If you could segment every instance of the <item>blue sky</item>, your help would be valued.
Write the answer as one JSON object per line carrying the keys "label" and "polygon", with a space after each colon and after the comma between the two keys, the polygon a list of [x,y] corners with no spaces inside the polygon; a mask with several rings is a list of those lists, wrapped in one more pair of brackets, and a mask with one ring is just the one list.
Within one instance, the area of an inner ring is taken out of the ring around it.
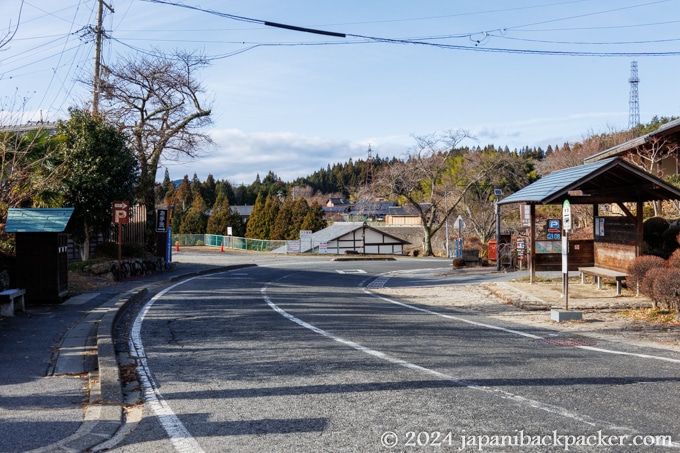
{"label": "blue sky", "polygon": [[[196,173],[202,181],[210,173],[216,178],[247,184],[271,170],[287,182],[333,163],[366,158],[368,146],[381,157],[403,156],[414,144],[413,136],[458,129],[468,130],[481,146],[492,144],[511,147],[561,145],[589,135],[628,127],[631,61],[638,61],[640,120],[647,123],[654,116],[680,116],[677,79],[680,68],[680,54],[676,54],[680,40],[680,0],[547,0],[445,1],[423,0],[267,1],[183,0],[183,4],[223,13],[217,14],[141,0],[109,0],[116,13],[106,12],[104,26],[108,35],[103,54],[104,63],[150,48],[195,50],[211,58],[211,65],[199,74],[213,107],[213,123],[208,131],[215,143],[199,159],[165,163],[173,179]],[[8,111],[21,111],[23,118],[64,119],[69,106],[81,106],[90,99],[89,85],[77,81],[91,78],[94,47],[91,37],[78,32],[96,21],[96,0],[25,0],[19,17],[20,0],[3,0],[0,30],[17,32],[12,41],[0,51],[0,107],[7,120]],[[346,38],[297,32],[263,25],[267,21],[342,33]],[[254,21],[236,20],[225,15],[240,16]]]}

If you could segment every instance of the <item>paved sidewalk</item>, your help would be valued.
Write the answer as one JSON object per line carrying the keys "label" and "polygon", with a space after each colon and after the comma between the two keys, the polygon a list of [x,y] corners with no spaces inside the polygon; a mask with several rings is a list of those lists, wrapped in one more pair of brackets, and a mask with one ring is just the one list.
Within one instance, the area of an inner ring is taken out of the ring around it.
{"label": "paved sidewalk", "polygon": [[234,268],[198,264],[176,263],[171,270],[151,276],[113,284],[72,297],[60,305],[32,306],[12,317],[0,319],[0,429],[1,433],[0,452],[20,452],[33,451],[48,452],[97,451],[96,447],[112,437],[123,423],[124,403],[112,335],[115,317],[126,302],[147,298],[170,283],[196,275]]}

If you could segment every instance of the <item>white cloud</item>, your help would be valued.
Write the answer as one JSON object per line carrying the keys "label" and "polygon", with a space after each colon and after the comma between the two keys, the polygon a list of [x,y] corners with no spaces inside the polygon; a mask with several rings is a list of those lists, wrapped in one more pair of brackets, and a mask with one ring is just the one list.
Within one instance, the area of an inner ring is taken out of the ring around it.
{"label": "white cloud", "polygon": [[[355,160],[367,158],[367,150],[370,143],[374,156],[378,155],[382,157],[401,156],[412,143],[412,138],[396,136],[355,141],[309,136],[287,132],[274,133],[270,132],[248,133],[235,129],[212,130],[211,135],[214,141],[214,149],[208,154],[190,161],[164,162],[173,180],[182,178],[186,174],[191,178],[195,172],[202,182],[211,173],[216,180],[225,179],[234,184],[251,184],[258,173],[262,179],[271,170],[286,183],[300,177],[304,177],[335,163],[344,163],[351,159]],[[163,176],[163,169],[157,176],[160,180]]]}

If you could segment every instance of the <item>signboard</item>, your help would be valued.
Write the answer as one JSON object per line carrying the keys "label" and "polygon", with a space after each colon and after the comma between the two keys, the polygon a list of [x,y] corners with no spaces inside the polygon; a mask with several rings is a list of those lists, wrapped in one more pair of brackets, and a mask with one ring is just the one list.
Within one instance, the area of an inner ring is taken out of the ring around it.
{"label": "signboard", "polygon": [[129,209],[130,205],[129,201],[114,201],[112,204],[113,220],[112,218],[113,223],[118,224],[129,224]]}
{"label": "signboard", "polygon": [[517,259],[522,261],[525,257],[526,246],[525,239],[522,237],[518,237],[516,240]]}
{"label": "signboard", "polygon": [[561,221],[558,219],[548,219],[547,222],[547,240],[553,240],[557,241],[561,240],[561,232],[562,234],[561,225]]}
{"label": "signboard", "polygon": [[156,232],[166,232],[168,228],[168,209],[158,209],[156,219]]}
{"label": "signboard", "polygon": [[520,217],[522,226],[526,227],[530,227],[531,225],[531,212],[530,205],[522,204],[524,205],[520,205]]}
{"label": "signboard", "polygon": [[287,243],[287,253],[299,253],[300,251],[300,241],[298,240],[288,240]]}
{"label": "signboard", "polygon": [[167,233],[168,231],[166,242],[166,267],[169,267],[171,263],[172,259],[172,231],[171,227],[168,227]]}
{"label": "signboard", "polygon": [[571,210],[570,206],[570,202],[566,199],[563,203],[563,209],[562,213],[564,228],[565,231],[570,231],[572,228]]}
{"label": "signboard", "polygon": [[327,242],[320,242],[319,245],[319,254],[327,254],[328,251]]}
{"label": "signboard", "polygon": [[233,227],[229,226],[227,228],[227,236],[233,236]]}
{"label": "signboard", "polygon": [[455,221],[453,225],[453,228],[462,229],[466,227],[466,225],[462,217],[459,215]]}
{"label": "signboard", "polygon": [[300,239],[312,239],[313,232],[310,230],[300,230]]}

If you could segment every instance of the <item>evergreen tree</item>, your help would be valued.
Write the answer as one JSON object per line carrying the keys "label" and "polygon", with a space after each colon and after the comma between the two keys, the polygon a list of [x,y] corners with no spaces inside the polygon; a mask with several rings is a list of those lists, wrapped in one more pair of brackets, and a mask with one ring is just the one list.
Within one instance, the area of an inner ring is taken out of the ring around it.
{"label": "evergreen tree", "polygon": [[236,212],[232,211],[227,197],[222,193],[218,193],[216,201],[212,209],[212,213],[208,220],[207,228],[206,232],[209,234],[224,235],[222,236],[228,235],[228,227],[232,227],[232,236],[242,236],[244,231],[242,220],[240,215]]}
{"label": "evergreen tree", "polygon": [[237,198],[233,187],[229,181],[225,180],[221,180],[216,183],[215,191],[217,199],[220,193],[226,197],[230,205],[233,206],[237,205]]}
{"label": "evergreen tree", "polygon": [[206,213],[207,209],[205,202],[199,193],[193,199],[191,207],[187,212],[183,218],[179,230],[179,234],[205,234],[208,217]]}
{"label": "evergreen tree", "polygon": [[174,184],[170,178],[169,171],[166,167],[163,181],[157,188],[156,198],[156,202],[158,205],[162,205],[166,203],[166,198],[169,191],[174,191]]}
{"label": "evergreen tree", "polygon": [[201,185],[200,191],[203,198],[207,205],[211,207],[215,204],[217,196],[216,189],[216,182],[212,174],[209,174],[206,179]]}
{"label": "evergreen tree", "polygon": [[300,230],[310,230],[314,232],[321,230],[326,228],[327,224],[322,207],[320,205],[317,201],[314,201],[308,211],[303,221]]}
{"label": "evergreen tree", "polygon": [[290,239],[297,239],[299,236],[299,231],[303,228],[301,228],[305,218],[310,209],[308,203],[302,196],[293,202],[293,207],[291,223],[291,228]]}
{"label": "evergreen tree", "polygon": [[174,198],[175,214],[179,213],[182,215],[186,213],[191,207],[193,198],[190,183],[187,175],[185,175],[181,183],[177,187]]}
{"label": "evergreen tree", "polygon": [[268,197],[264,205],[263,211],[262,226],[262,239],[271,239],[272,230],[273,230],[275,221],[279,211],[279,202],[277,197]]}
{"label": "evergreen tree", "polygon": [[294,202],[292,197],[287,197],[277,214],[271,233],[271,239],[275,240],[296,239],[289,237],[293,221]]}
{"label": "evergreen tree", "polygon": [[262,194],[258,195],[247,223],[245,237],[255,239],[265,239],[265,228],[263,224],[264,220],[264,214],[265,198]]}
{"label": "evergreen tree", "polygon": [[138,163],[133,153],[126,145],[126,136],[115,127],[106,123],[86,110],[69,109],[70,119],[66,122],[59,122],[58,131],[63,138],[64,161],[68,169],[62,193],[64,205],[74,207],[74,211],[68,227],[73,238],[81,244],[81,258],[85,260],[89,259],[89,241],[91,237],[108,231],[111,223],[111,205],[114,200],[130,200],[133,195],[133,187],[137,177]]}

